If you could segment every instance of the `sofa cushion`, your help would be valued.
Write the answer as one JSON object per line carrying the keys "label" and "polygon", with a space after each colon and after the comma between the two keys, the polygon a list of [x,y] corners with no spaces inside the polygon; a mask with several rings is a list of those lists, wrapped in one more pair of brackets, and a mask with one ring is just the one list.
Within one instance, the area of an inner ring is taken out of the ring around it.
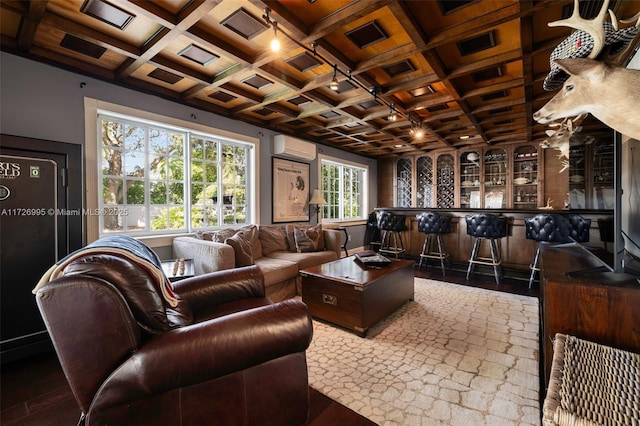
{"label": "sofa cushion", "polygon": [[288,247],[289,251],[294,253],[298,251],[297,249],[294,232],[296,228],[301,230],[306,231],[310,229],[317,228],[318,232],[322,237],[322,242],[321,246],[316,249],[319,250],[325,250],[322,228],[322,223],[315,226],[311,225],[303,224],[287,224],[285,228],[286,235]]}
{"label": "sofa cushion", "polygon": [[296,246],[296,250],[298,253],[315,252],[324,249],[324,240],[321,225],[316,226],[318,227],[313,227],[303,230],[297,227],[294,227],[294,237]]}
{"label": "sofa cushion", "polygon": [[264,256],[275,251],[285,251],[288,249],[285,230],[285,227],[277,225],[259,225],[259,238],[262,250],[262,255]]}
{"label": "sofa cushion", "polygon": [[293,253],[286,251],[279,251],[270,253],[268,257],[283,260],[285,260],[296,263],[300,270],[332,261],[337,260],[338,256],[334,250],[324,250],[322,251],[303,253]]}
{"label": "sofa cushion", "polygon": [[263,257],[255,260],[255,265],[259,267],[264,276],[265,287],[268,287],[277,283],[296,277],[298,273],[298,265],[293,261],[268,257]]}
{"label": "sofa cushion", "polygon": [[236,267],[249,266],[254,265],[254,258],[251,244],[250,235],[247,235],[244,231],[240,231],[231,237],[226,239],[225,243],[233,247],[235,254],[235,261]]}

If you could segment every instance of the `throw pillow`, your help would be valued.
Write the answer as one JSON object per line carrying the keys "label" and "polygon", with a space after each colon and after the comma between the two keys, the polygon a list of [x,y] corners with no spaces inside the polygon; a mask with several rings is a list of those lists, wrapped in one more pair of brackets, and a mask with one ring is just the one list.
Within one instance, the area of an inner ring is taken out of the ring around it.
{"label": "throw pillow", "polygon": [[236,267],[249,266],[254,264],[254,259],[251,246],[250,240],[244,231],[240,231],[231,237],[226,239],[225,243],[233,247],[235,254],[235,261]]}
{"label": "throw pillow", "polygon": [[212,241],[216,242],[223,243],[229,238],[236,234],[237,230],[230,228],[225,228],[227,229],[223,229],[216,231],[212,232]]}
{"label": "throw pillow", "polygon": [[202,240],[213,241],[213,235],[216,233],[212,231],[197,231],[195,235],[195,238]]}
{"label": "throw pillow", "polygon": [[322,232],[322,224],[320,224],[313,226],[302,224],[288,224],[285,229],[286,237],[289,251],[293,252],[297,252],[297,248],[295,240],[294,231],[295,227],[305,231],[309,229],[316,229],[319,231],[320,235],[319,245],[317,250],[325,250],[324,236]]}
{"label": "throw pillow", "polygon": [[257,225],[245,225],[237,230],[244,232],[248,239],[251,245],[254,260],[263,256],[263,252],[259,238],[259,233]]}
{"label": "throw pillow", "polygon": [[323,226],[319,225],[314,227],[311,227],[305,230],[295,227],[294,230],[294,235],[296,247],[296,251],[299,253],[321,251],[319,250],[324,250],[324,241],[322,227]]}
{"label": "throw pillow", "polygon": [[287,251],[287,244],[285,230],[284,226],[277,225],[273,226],[265,225],[259,225],[259,239],[261,246],[263,256],[276,251]]}

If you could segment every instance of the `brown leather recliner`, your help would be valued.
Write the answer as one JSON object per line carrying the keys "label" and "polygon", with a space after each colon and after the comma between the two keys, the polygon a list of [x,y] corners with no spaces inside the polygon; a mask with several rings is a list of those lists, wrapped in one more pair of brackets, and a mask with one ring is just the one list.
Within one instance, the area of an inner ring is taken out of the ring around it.
{"label": "brown leather recliner", "polygon": [[36,299],[65,374],[82,413],[79,424],[94,425],[283,425],[305,424],[308,412],[308,378],[305,352],[312,338],[312,323],[306,305],[294,299],[275,304],[265,297],[262,275],[255,266],[222,271],[186,279],[172,284],[177,306],[170,306],[147,270],[129,259],[116,255],[90,253],[75,260],[64,268],[64,275],[46,284],[37,291]]}

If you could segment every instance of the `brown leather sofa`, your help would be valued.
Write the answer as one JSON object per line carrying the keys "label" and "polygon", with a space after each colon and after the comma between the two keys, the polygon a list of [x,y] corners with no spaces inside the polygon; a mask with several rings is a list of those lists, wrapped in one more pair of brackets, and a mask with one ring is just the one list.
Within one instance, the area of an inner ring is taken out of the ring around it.
{"label": "brown leather sofa", "polygon": [[82,413],[79,425],[292,425],[306,423],[308,409],[308,378],[305,352],[312,338],[312,322],[305,304],[295,299],[273,304],[265,295],[263,276],[255,265],[207,274],[173,283],[173,292],[178,305],[170,307],[148,270],[126,258],[108,254],[88,254],[73,261],[64,268],[64,275],[37,289],[36,299],[65,374]]}

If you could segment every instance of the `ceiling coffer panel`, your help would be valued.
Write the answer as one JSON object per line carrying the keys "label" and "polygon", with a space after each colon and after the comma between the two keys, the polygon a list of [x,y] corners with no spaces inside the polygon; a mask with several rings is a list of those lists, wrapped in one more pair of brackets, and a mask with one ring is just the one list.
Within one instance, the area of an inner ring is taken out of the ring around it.
{"label": "ceiling coffer panel", "polygon": [[[549,56],[554,48],[575,30],[565,27],[548,27],[547,23],[571,16],[573,0],[542,0],[529,3],[517,0],[455,0],[417,1],[343,0],[321,1],[299,0],[214,1],[50,0],[46,2],[0,2],[3,52],[12,53],[178,102],[255,125],[300,140],[318,143],[369,157],[384,159],[446,149],[542,141],[547,127],[536,123],[531,116],[555,94],[544,90],[542,83],[550,69]],[[619,19],[632,17],[640,11],[640,1],[610,0],[609,7]],[[590,20],[599,12],[603,0],[579,0],[580,15]],[[591,118],[585,127],[600,132],[606,127]],[[271,49],[273,38],[280,44],[278,52]],[[624,63],[628,53],[615,60]],[[639,44],[636,36],[630,47]],[[633,25],[618,21],[621,27]]]}

